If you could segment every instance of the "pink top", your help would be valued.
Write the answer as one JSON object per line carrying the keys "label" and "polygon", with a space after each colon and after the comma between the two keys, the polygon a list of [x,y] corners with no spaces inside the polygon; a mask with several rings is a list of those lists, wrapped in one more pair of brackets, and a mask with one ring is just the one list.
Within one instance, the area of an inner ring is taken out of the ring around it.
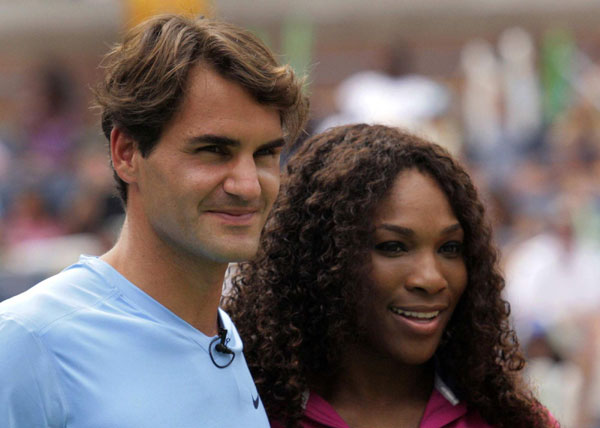
{"label": "pink top", "polygon": [[[435,388],[428,402],[422,419],[419,428],[491,428],[491,425],[487,424],[476,411],[469,410],[465,404],[460,402],[454,405]],[[301,422],[302,428],[350,428],[347,424],[338,414],[330,404],[321,397],[314,393],[310,393],[304,416]],[[283,425],[276,421],[271,421],[272,428],[283,428]]]}

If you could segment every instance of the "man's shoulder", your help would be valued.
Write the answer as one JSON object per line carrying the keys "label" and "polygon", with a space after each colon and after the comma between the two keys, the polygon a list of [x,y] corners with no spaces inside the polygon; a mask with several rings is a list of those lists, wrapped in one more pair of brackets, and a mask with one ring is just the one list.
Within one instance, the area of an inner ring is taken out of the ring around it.
{"label": "man's shoulder", "polygon": [[90,263],[90,259],[81,258],[79,262],[70,266],[59,273],[44,280],[22,293],[0,303],[0,323],[7,319],[16,320],[27,329],[40,333],[56,322],[78,311],[94,305],[99,301],[111,295],[115,290],[103,276],[101,272],[94,268],[94,263]]}

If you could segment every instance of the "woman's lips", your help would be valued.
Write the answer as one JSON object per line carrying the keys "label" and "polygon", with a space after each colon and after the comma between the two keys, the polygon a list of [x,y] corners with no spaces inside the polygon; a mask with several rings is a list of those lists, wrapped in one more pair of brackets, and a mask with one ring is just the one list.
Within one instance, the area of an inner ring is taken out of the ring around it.
{"label": "woman's lips", "polygon": [[400,308],[394,306],[390,306],[389,309],[393,314],[394,318],[406,329],[415,334],[422,335],[430,335],[436,332],[440,326],[441,322],[441,319],[440,315],[442,311],[441,309],[433,308],[426,308],[417,310],[413,309],[412,310]]}
{"label": "woman's lips", "polygon": [[411,318],[423,319],[424,320],[431,319],[439,315],[440,311],[438,310],[421,311],[417,311],[405,310],[400,308],[394,307],[390,307],[390,310],[396,314]]}

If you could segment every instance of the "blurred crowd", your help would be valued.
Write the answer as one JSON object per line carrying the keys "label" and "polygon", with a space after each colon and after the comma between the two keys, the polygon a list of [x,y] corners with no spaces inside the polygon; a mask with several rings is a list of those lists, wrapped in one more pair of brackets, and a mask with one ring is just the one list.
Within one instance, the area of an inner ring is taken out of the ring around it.
{"label": "blurred crowd", "polygon": [[[337,124],[356,122],[381,122],[411,129],[447,147],[466,163],[488,205],[507,281],[506,296],[511,305],[514,324],[530,362],[527,373],[543,401],[566,427],[600,427],[600,260],[600,67],[563,34],[556,34],[537,44],[524,29],[507,29],[495,43],[473,39],[462,48],[460,78],[451,84],[429,76],[411,75],[392,76],[376,70],[359,72],[339,84],[336,94],[337,111],[326,117],[313,118],[310,134]],[[75,88],[69,70],[57,63],[36,69],[19,90],[20,123],[0,123],[0,301],[76,260],[80,253],[101,254],[113,244],[122,219],[122,208],[114,193],[106,143],[97,124],[91,125],[82,120],[82,112],[88,108],[79,88]]]}
{"label": "blurred crowd", "polygon": [[122,214],[120,202],[114,197],[106,143],[98,129],[92,129],[83,119],[89,107],[73,79],[72,72],[60,63],[48,63],[39,66],[22,79],[17,90],[16,121],[0,124],[0,299],[5,298],[72,263],[80,253],[99,254],[111,246]]}

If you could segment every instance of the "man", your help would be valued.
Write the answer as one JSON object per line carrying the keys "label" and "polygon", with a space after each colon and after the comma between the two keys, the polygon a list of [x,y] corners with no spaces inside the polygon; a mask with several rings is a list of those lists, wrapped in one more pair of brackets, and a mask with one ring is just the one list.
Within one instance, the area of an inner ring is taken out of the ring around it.
{"label": "man", "polygon": [[290,67],[280,67],[266,47],[252,35],[231,25],[202,18],[195,20],[172,15],[157,17],[137,27],[106,57],[106,78],[96,91],[97,104],[102,108],[102,127],[110,142],[111,162],[127,215],[117,244],[100,258],[83,256],[78,263],[24,293],[0,304],[0,427],[12,427],[268,427],[267,419],[243,356],[242,343],[228,315],[218,308],[224,274],[228,263],[251,258],[257,250],[259,235],[279,188],[279,154],[284,144],[294,141],[305,121],[307,102]]}

